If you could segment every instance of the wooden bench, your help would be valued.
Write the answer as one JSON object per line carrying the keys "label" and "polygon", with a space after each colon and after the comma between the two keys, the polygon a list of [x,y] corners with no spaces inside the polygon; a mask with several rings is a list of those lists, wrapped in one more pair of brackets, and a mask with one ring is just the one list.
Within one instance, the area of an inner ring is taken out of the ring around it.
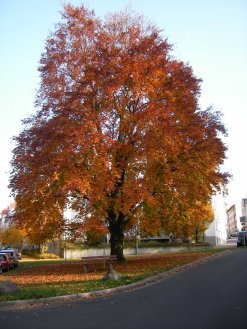
{"label": "wooden bench", "polygon": [[88,265],[98,265],[98,264],[102,265],[105,270],[107,264],[110,267],[112,267],[112,263],[118,260],[116,255],[110,255],[108,256],[94,256],[82,257],[82,259],[83,269],[84,273],[88,273]]}

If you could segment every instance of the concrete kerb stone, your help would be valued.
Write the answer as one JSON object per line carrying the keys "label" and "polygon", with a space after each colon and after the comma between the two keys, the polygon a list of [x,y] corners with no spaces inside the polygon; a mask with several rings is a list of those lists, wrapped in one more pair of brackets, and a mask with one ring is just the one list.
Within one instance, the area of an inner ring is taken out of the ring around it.
{"label": "concrete kerb stone", "polygon": [[232,252],[232,248],[224,251],[211,255],[193,262],[172,269],[147,278],[132,284],[122,286],[108,289],[76,294],[59,296],[44,298],[24,300],[8,301],[4,302],[0,302],[0,308],[9,310],[15,308],[25,306],[37,306],[42,304],[47,305],[56,302],[60,302],[73,301],[100,297],[112,295],[117,293],[126,292],[134,289],[141,288],[148,284],[153,284],[160,280],[168,278],[176,274],[183,272],[188,269],[194,267],[198,265],[206,262],[215,258],[217,258]]}

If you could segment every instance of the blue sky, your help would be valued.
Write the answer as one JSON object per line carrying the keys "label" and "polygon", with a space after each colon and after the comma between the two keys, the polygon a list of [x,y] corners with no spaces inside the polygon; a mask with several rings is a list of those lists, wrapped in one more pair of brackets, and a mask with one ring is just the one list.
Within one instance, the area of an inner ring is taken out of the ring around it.
{"label": "blue sky", "polygon": [[[246,196],[247,190],[247,143],[246,139],[247,117],[247,0],[128,0],[91,0],[84,1],[72,0],[68,2],[77,5],[84,4],[95,10],[97,16],[103,17],[106,13],[129,7],[133,10],[143,15],[163,30],[163,34],[173,46],[173,54],[181,60],[189,63],[192,67],[196,76],[202,79],[202,93],[200,102],[203,108],[211,105],[224,114],[223,120],[228,130],[228,137],[225,141],[229,148],[224,169],[232,173],[234,178],[229,186],[230,199],[239,199]],[[9,162],[11,158],[11,137],[18,134],[21,129],[21,120],[30,114],[35,112],[34,104],[35,94],[39,84],[38,63],[45,46],[45,41],[50,31],[54,31],[55,25],[61,20],[60,11],[62,10],[64,1],[58,0],[0,0],[0,114],[1,118],[0,141],[0,210],[7,206],[10,200],[7,187],[8,183]]]}

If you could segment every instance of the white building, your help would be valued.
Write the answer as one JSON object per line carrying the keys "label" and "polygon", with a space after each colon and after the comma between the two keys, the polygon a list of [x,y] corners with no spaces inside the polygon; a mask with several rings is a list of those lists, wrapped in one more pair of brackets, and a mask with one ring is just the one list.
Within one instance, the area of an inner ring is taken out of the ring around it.
{"label": "white building", "polygon": [[222,193],[218,193],[212,197],[212,207],[214,212],[214,216],[215,216],[213,221],[205,232],[204,235],[204,241],[209,243],[213,245],[221,245],[226,243],[228,238],[227,216],[226,209],[226,199],[224,191],[220,192]]}

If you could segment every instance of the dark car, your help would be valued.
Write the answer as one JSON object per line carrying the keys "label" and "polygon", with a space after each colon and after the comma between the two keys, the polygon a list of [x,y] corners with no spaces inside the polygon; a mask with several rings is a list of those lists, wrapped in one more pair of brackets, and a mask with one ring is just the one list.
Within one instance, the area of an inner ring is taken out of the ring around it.
{"label": "dark car", "polygon": [[2,254],[6,254],[10,260],[11,260],[13,264],[13,268],[19,266],[19,261],[17,256],[15,252],[13,251],[7,250],[3,250],[5,251],[0,251],[0,255]]}
{"label": "dark car", "polygon": [[12,269],[14,268],[14,264],[12,259],[9,258],[6,254],[2,253],[0,253],[0,263],[3,271],[9,271],[7,270]]}
{"label": "dark car", "polygon": [[240,231],[237,236],[237,247],[243,246],[247,245],[247,231]]}

